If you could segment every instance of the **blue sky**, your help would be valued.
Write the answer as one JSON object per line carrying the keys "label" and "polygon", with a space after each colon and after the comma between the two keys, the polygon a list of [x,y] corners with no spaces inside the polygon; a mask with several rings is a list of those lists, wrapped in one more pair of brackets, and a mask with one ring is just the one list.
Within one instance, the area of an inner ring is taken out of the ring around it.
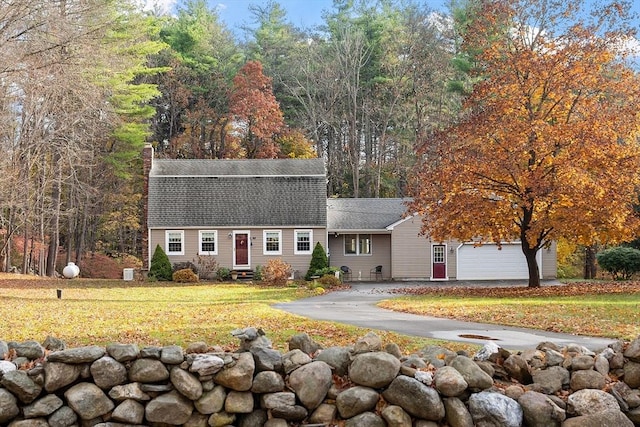
{"label": "blue sky", "polygon": [[[324,11],[332,10],[333,0],[274,0],[282,6],[287,12],[287,20],[296,26],[308,28],[323,23],[322,16]],[[252,23],[249,11],[249,5],[265,5],[269,2],[266,0],[208,0],[209,7],[218,11],[220,19],[234,32],[239,33],[240,26]],[[164,12],[170,13],[182,2],[179,0],[137,0],[149,7],[157,6]],[[443,5],[447,4],[449,0],[424,0],[424,3],[429,5],[432,9],[445,9]]]}
{"label": "blue sky", "polygon": [[[322,22],[322,12],[326,10],[332,10],[333,0],[274,0],[287,10],[287,14],[290,22],[298,26],[304,27],[316,25]],[[248,8],[250,4],[266,5],[269,0],[207,0],[210,7],[218,10],[222,20],[233,29],[238,26],[248,22],[249,18]],[[175,5],[183,2],[179,0],[137,0],[143,5],[150,7],[154,5],[158,6],[163,12],[170,12],[175,9]],[[446,10],[450,0],[422,0],[422,2],[435,10]],[[631,0],[632,10],[636,13],[640,14],[640,1],[636,0]],[[587,3],[591,2],[595,3],[600,0],[587,0]]]}
{"label": "blue sky", "polygon": [[[287,12],[287,20],[294,25],[301,28],[310,28],[323,23],[323,12],[332,10],[334,0],[274,0],[282,6]],[[208,0],[209,6],[217,11],[222,22],[239,37],[243,37],[242,26],[251,26],[252,18],[249,12],[249,5],[266,5],[269,0]],[[176,5],[184,2],[180,0],[138,0],[139,2],[148,6],[155,5],[168,14],[175,11]],[[447,5],[450,4],[450,0],[417,0],[434,10],[448,11]],[[632,11],[640,16],[640,0],[631,0]],[[587,3],[592,2],[603,2],[600,0],[587,0]],[[638,20],[638,29],[640,34],[640,20]],[[611,0],[604,0],[605,3]]]}
{"label": "blue sky", "polygon": [[[333,5],[333,0],[273,0],[279,3],[287,12],[288,21],[299,27],[310,27],[322,23],[322,17],[323,11],[331,10]],[[250,18],[248,10],[250,4],[260,4],[265,5],[269,2],[266,0],[207,0],[210,6],[217,9],[221,20],[227,24],[231,30],[237,31],[239,26],[250,23]],[[450,4],[450,0],[422,0],[420,2],[435,10],[448,11],[447,6]],[[632,6],[632,10],[636,13],[640,14],[640,0],[631,0]],[[178,0],[159,0],[171,3],[175,3]],[[587,4],[591,2],[595,3],[599,0],[587,0]]]}
{"label": "blue sky", "polygon": [[[323,23],[323,12],[332,10],[333,0],[274,0],[278,3],[287,11],[287,20],[297,27],[307,28],[315,26]],[[221,20],[235,33],[242,24],[250,24],[251,19],[248,10],[250,4],[259,4],[266,5],[268,1],[252,0],[210,0],[209,4],[217,9]],[[432,0],[424,2],[434,10],[445,9],[444,5],[448,3],[448,0]]]}
{"label": "blue sky", "polygon": [[[287,12],[288,21],[299,27],[309,27],[321,24],[323,11],[331,9],[332,4],[332,0],[309,0],[305,1],[295,0],[277,1]],[[268,3],[252,0],[224,0],[215,3],[221,20],[232,30],[236,31],[238,26],[250,23],[251,18],[248,12],[249,5],[254,4],[264,4]]]}

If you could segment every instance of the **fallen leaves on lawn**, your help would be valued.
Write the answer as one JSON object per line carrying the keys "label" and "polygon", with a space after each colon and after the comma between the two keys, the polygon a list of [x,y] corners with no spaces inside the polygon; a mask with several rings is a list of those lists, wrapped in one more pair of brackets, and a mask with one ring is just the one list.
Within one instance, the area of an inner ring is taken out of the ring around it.
{"label": "fallen leaves on lawn", "polygon": [[20,274],[12,273],[0,272],[0,281],[9,280],[13,281],[14,280],[29,280],[27,281],[34,280],[43,280],[43,277],[34,275]]}
{"label": "fallen leaves on lawn", "polygon": [[436,287],[430,286],[395,289],[394,294],[410,297],[384,301],[379,304],[383,308],[417,314],[460,320],[531,328],[555,332],[626,339],[633,339],[640,334],[640,317],[638,309],[640,305],[640,282],[591,282],[544,286],[539,288],[517,287]]}
{"label": "fallen leaves on lawn", "polygon": [[[287,341],[295,334],[306,333],[324,347],[352,345],[371,330],[332,322],[316,321],[274,309],[270,305],[313,295],[313,291],[305,288],[279,288],[241,284],[204,283],[184,285],[167,282],[125,282],[121,280],[57,279],[22,280],[0,279],[0,339],[16,341],[35,340],[41,342],[49,335],[63,340],[71,347],[94,344],[105,345],[112,343],[135,343],[141,346],[151,345],[158,346],[174,344],[184,346],[199,341],[230,351],[239,347],[239,341],[230,334],[236,328],[258,327],[264,330],[274,349],[288,351]],[[445,345],[452,350],[474,351],[477,346],[411,337],[385,331],[375,331],[385,344],[394,342],[406,353],[415,352],[429,344]],[[62,289],[62,299],[56,297],[56,289]]]}
{"label": "fallen leaves on lawn", "polygon": [[391,290],[392,293],[407,295],[440,295],[450,297],[454,296],[473,297],[494,297],[498,298],[513,297],[549,297],[591,295],[612,294],[635,294],[640,293],[640,281],[630,281],[628,282],[581,282],[568,284],[552,285],[548,285],[535,288],[531,288],[522,286],[515,287],[487,287],[483,286],[453,287],[446,286],[440,287],[415,287],[399,288]]}

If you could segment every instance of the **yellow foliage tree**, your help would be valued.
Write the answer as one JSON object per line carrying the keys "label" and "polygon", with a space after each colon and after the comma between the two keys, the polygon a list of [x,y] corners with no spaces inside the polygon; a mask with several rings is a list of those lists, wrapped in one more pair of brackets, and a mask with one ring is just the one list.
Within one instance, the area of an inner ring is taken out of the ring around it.
{"label": "yellow foliage tree", "polygon": [[422,144],[416,172],[412,208],[423,215],[423,232],[438,241],[451,237],[466,241],[502,243],[520,241],[528,266],[530,288],[540,286],[540,276],[536,256],[538,251],[560,237],[585,245],[595,242],[618,242],[632,237],[640,225],[633,208],[639,186],[640,149],[638,143],[640,100],[640,78],[626,63],[628,53],[623,42],[631,36],[624,28],[626,10],[620,6],[598,10],[598,19],[583,22],[582,1],[574,0],[551,4],[551,0],[478,1],[474,16],[464,34],[463,48],[473,53],[473,77],[479,79],[467,97],[458,123]]}
{"label": "yellow foliage tree", "polygon": [[312,143],[305,137],[303,133],[298,130],[292,129],[287,129],[276,139],[281,148],[280,151],[283,157],[290,158],[300,158],[302,159],[317,158],[317,154],[313,147]]}

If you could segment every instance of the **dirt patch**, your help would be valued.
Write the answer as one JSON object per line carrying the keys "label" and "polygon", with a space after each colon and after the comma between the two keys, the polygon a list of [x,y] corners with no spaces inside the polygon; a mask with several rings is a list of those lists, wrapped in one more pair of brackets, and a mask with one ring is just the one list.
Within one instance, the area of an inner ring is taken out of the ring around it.
{"label": "dirt patch", "polygon": [[486,336],[482,335],[470,334],[459,334],[458,337],[471,339],[486,340],[493,340],[498,341],[499,339]]}

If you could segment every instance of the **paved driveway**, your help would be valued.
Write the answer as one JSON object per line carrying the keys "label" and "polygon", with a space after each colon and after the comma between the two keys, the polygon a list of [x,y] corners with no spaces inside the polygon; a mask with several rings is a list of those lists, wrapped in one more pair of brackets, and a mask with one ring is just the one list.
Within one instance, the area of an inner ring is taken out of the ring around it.
{"label": "paved driveway", "polygon": [[[338,322],[370,329],[392,331],[406,335],[472,343],[482,345],[491,341],[506,349],[515,350],[534,348],[542,341],[550,341],[562,346],[572,343],[580,344],[592,350],[596,350],[605,347],[615,340],[609,339],[563,334],[531,329],[460,321],[396,312],[377,307],[376,302],[397,296],[397,294],[390,293],[390,289],[414,286],[463,286],[471,283],[452,282],[445,284],[436,284],[428,283],[353,283],[351,289],[329,293],[288,303],[275,304],[275,308],[314,319]],[[514,282],[484,282],[473,286],[513,286]],[[558,285],[558,282],[548,282],[544,286]],[[527,283],[520,283],[523,287]]]}

